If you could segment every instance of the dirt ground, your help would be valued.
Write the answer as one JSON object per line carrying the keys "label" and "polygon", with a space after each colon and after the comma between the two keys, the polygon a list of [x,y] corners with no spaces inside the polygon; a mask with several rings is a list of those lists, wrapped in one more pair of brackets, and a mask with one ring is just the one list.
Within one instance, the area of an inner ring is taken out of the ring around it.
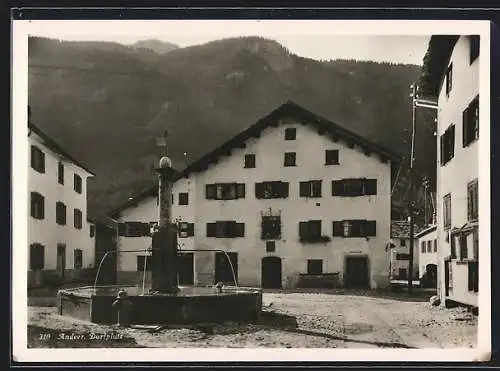
{"label": "dirt ground", "polygon": [[361,294],[317,293],[277,293],[263,293],[265,309],[261,319],[256,323],[248,324],[227,323],[223,324],[202,324],[194,326],[173,326],[152,330],[97,325],[57,315],[54,307],[29,307],[28,347],[56,347],[60,348],[91,347],[105,348],[118,347],[220,347],[237,348],[268,347],[291,348],[430,348],[475,347],[477,334],[477,317],[462,308],[447,309],[440,307],[432,307],[426,298],[408,298],[403,294],[384,297],[370,293]]}

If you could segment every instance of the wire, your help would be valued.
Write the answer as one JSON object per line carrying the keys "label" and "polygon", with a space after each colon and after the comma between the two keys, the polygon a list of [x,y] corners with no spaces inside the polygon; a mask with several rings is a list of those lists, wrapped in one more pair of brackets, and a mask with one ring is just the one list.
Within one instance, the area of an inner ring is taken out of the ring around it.
{"label": "wire", "polygon": [[405,160],[405,157],[403,157],[401,162],[397,173],[395,182],[391,191],[391,196],[392,196],[396,187],[398,183],[399,177],[403,164]]}

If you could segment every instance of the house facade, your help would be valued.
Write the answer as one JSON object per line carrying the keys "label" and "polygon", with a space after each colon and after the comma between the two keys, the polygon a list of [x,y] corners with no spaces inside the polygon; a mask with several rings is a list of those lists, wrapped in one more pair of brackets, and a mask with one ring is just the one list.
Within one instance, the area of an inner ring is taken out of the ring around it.
{"label": "house facade", "polygon": [[478,287],[478,215],[478,177],[479,99],[479,36],[461,36],[455,38],[448,51],[449,57],[439,90],[438,107],[438,152],[440,156],[437,166],[437,217],[438,273],[441,302],[448,306],[459,304],[477,307]]}
{"label": "house facade", "polygon": [[[173,216],[179,228],[179,248],[184,251],[179,262],[179,282],[204,285],[219,282],[233,283],[233,272],[239,285],[272,288],[297,286],[304,277],[335,278],[339,286],[376,288],[388,286],[389,252],[384,248],[390,236],[391,186],[391,167],[399,160],[394,154],[289,101],[249,128],[191,165],[177,176],[173,188]],[[139,283],[148,267],[137,248],[146,249],[152,243],[148,233],[149,225],[158,220],[157,191],[153,189],[133,203],[111,215],[120,223],[118,275],[126,281]],[[129,228],[135,228],[134,237],[130,236]]]}
{"label": "house facade", "polygon": [[418,259],[420,278],[422,286],[432,288],[437,287],[437,271],[438,255],[437,236],[436,225],[433,225],[426,228],[416,235],[418,250]]}
{"label": "house facade", "polygon": [[87,178],[93,176],[92,172],[80,164],[64,151],[61,147],[38,128],[29,122],[28,127],[28,134],[30,157],[28,176],[28,195],[30,211],[28,218],[28,285],[40,285],[50,282],[65,282],[74,280],[84,276],[94,267],[94,252],[95,226],[87,220]]}
{"label": "house facade", "polygon": [[[393,220],[391,223],[391,234],[392,246],[390,254],[390,280],[408,280],[409,271],[410,249],[410,222],[403,220]],[[418,280],[420,276],[419,265],[418,240],[414,239],[413,258],[413,280]],[[414,233],[417,234],[420,229],[418,226],[414,225]]]}

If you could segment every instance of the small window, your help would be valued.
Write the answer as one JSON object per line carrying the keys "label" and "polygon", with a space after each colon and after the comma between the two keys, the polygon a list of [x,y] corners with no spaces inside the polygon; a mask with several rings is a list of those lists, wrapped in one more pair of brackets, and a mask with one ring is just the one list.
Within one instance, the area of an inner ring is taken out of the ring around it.
{"label": "small window", "polygon": [[477,221],[478,219],[478,183],[477,179],[468,184],[467,194],[468,212],[468,221]]}
{"label": "small window", "polygon": [[477,96],[469,105],[463,112],[463,148],[468,146],[479,138],[479,96]]}
{"label": "small window", "polygon": [[181,238],[185,238],[194,236],[194,223],[180,222],[178,224],[178,236]]}
{"label": "small window", "polygon": [[219,183],[215,184],[206,184],[206,199],[225,200],[231,200],[236,199],[245,198],[245,183]]}
{"label": "small window", "polygon": [[397,253],[396,256],[396,260],[400,260],[407,261],[410,259],[410,255],[407,253]]}
{"label": "small window", "polygon": [[131,221],[127,222],[121,223],[118,226],[118,235],[126,237],[143,237],[151,235],[151,227],[150,223],[138,222]]}
{"label": "small window", "polygon": [[82,179],[79,175],[75,174],[74,175],[74,189],[76,192],[81,194],[82,192]]}
{"label": "small window", "polygon": [[332,196],[353,197],[369,195],[377,195],[377,179],[357,178],[350,178],[346,179],[336,180],[332,181]]}
{"label": "small window", "polygon": [[341,221],[333,221],[333,236],[338,237],[351,238],[376,236],[376,221],[372,220],[345,220]]}
{"label": "small window", "polygon": [[322,188],[321,190],[322,181],[320,180],[313,180],[311,181],[306,181],[300,182],[299,187],[299,191],[300,197],[306,197],[317,198],[322,196]]}
{"label": "small window", "polygon": [[95,235],[95,226],[94,224],[90,224],[89,228],[89,232],[90,238],[93,238]]}
{"label": "small window", "polygon": [[450,64],[446,72],[446,94],[448,97],[452,89],[453,68],[453,64]]}
{"label": "small window", "polygon": [[430,241],[427,241],[427,253],[431,253],[432,251],[432,241],[428,240]]}
{"label": "small window", "polygon": [[425,241],[422,241],[421,244],[421,253],[426,253],[426,246]]}
{"label": "small window", "polygon": [[451,228],[451,194],[446,194],[443,198],[443,218],[444,228],[447,229]]}
{"label": "small window", "polygon": [[469,291],[478,292],[478,281],[479,275],[478,266],[478,262],[474,261],[475,262],[470,261],[472,262],[468,262],[468,289]]}
{"label": "small window", "polygon": [[266,181],[268,182],[255,183],[255,198],[259,199],[287,198],[289,195],[289,183],[280,181]]}
{"label": "small window", "polygon": [[255,168],[256,166],[256,158],[255,154],[246,154],[244,160],[244,168]]}
{"label": "small window", "polygon": [[437,251],[437,241],[436,239],[433,241],[434,249],[435,254]]}
{"label": "small window", "polygon": [[338,165],[339,163],[339,151],[337,150],[326,150],[325,153],[325,165]]}
{"label": "small window", "polygon": [[443,166],[449,162],[454,157],[455,137],[455,125],[451,124],[448,128],[443,134],[440,138],[440,147],[441,165]]}
{"label": "small window", "polygon": [[284,155],[284,166],[287,167],[292,167],[296,166],[296,153],[294,152],[286,152]]}
{"label": "small window", "polygon": [[81,269],[83,265],[83,251],[80,249],[75,249],[74,252],[74,269]]}
{"label": "small window", "polygon": [[275,250],[275,241],[266,241],[266,252],[275,252],[276,248]]}
{"label": "small window", "polygon": [[461,260],[468,259],[468,250],[466,234],[465,233],[461,233],[458,239],[459,243],[460,253],[460,258]]}
{"label": "small window", "polygon": [[74,227],[77,229],[82,229],[82,211],[78,209],[74,209]]}
{"label": "small window", "polygon": [[471,64],[476,60],[479,55],[480,51],[480,36],[478,35],[471,35],[473,36],[469,36],[470,50],[470,64]]}
{"label": "small window", "polygon": [[31,167],[36,171],[40,173],[45,173],[45,154],[37,147],[33,145],[31,147]]}
{"label": "small window", "polygon": [[302,242],[316,242],[320,240],[322,235],[321,230],[321,220],[311,220],[307,221],[303,221],[299,223],[299,237]]}
{"label": "small window", "polygon": [[56,202],[56,223],[60,225],[66,225],[66,205],[62,202]]}
{"label": "small window", "polygon": [[285,131],[285,140],[296,140],[296,128],[286,128]]}
{"label": "small window", "polygon": [[138,257],[137,255],[137,271],[142,272],[145,270],[147,271],[151,271],[152,269],[152,257],[150,256],[139,255]]}
{"label": "small window", "polygon": [[323,260],[321,259],[311,259],[307,260],[307,274],[315,275],[319,275],[323,274]]}
{"label": "small window", "polygon": [[206,223],[206,232],[207,237],[226,238],[245,237],[245,223],[239,223],[235,221],[216,221],[218,222]]}
{"label": "small window", "polygon": [[270,239],[281,239],[281,220],[280,216],[263,216],[261,223],[261,239],[265,240]]}
{"label": "small window", "polygon": [[400,245],[401,247],[405,247],[406,245],[406,240],[404,239],[400,239]]}
{"label": "small window", "polygon": [[179,193],[179,205],[188,205],[189,197],[187,192],[183,193]]}
{"label": "small window", "polygon": [[64,183],[64,164],[61,162],[59,162],[58,165],[58,183],[63,185]]}
{"label": "small window", "polygon": [[44,246],[38,243],[35,243],[30,246],[30,269],[33,270],[39,270],[44,268]]}
{"label": "small window", "polygon": [[44,196],[36,192],[31,192],[31,216],[36,219],[44,219]]}

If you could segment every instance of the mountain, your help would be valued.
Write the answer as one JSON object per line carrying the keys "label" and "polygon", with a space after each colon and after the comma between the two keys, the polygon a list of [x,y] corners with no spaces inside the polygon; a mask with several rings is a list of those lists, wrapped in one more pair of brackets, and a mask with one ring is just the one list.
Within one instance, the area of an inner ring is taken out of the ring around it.
{"label": "mountain", "polygon": [[[104,212],[118,205],[132,195],[152,185],[155,178],[151,168],[160,154],[154,139],[168,129],[168,152],[176,168],[180,169],[250,125],[287,100],[291,100],[318,114],[407,157],[409,152],[412,119],[409,85],[420,77],[420,66],[339,60],[321,62],[296,56],[275,41],[256,37],[247,37],[213,41],[202,45],[174,49],[163,55],[149,49],[104,42],[70,42],[39,38],[29,38],[29,97],[33,122],[66,147],[75,156],[96,171],[96,177],[89,182],[89,209]],[[417,118],[419,128],[416,137],[416,168],[419,175],[426,174],[433,180],[435,171],[435,138],[433,134],[433,113],[420,112]],[[395,211],[404,212],[408,188],[407,159],[400,170],[393,201]]]}
{"label": "mountain", "polygon": [[145,49],[150,50],[158,54],[164,54],[179,48],[179,45],[154,39],[148,39],[144,40],[140,40],[130,46],[137,49]]}

